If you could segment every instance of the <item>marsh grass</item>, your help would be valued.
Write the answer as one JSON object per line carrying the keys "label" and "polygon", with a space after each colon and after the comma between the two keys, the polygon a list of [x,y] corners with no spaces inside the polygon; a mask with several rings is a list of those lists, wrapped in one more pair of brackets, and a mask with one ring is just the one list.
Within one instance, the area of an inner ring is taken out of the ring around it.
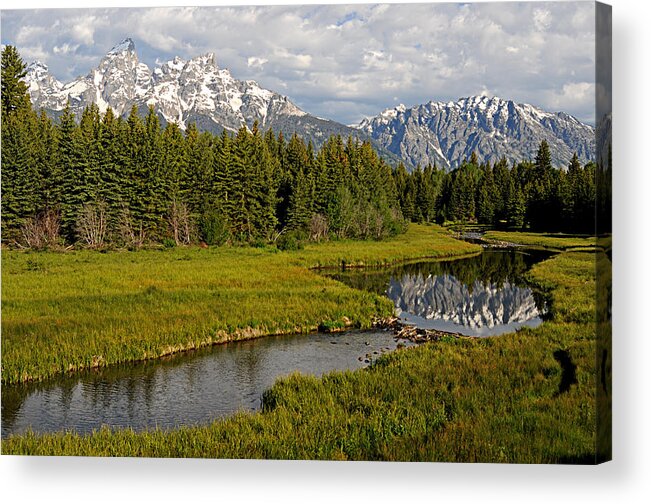
{"label": "marsh grass", "polygon": [[387,264],[416,257],[447,257],[479,251],[477,246],[455,240],[444,229],[434,226],[412,226],[403,237],[380,242],[343,241],[309,245],[304,250],[281,252],[271,247],[253,248],[248,247],[182,248],[101,253],[83,250],[64,253],[2,251],[2,382],[8,384],[46,378],[57,374],[125,362],[143,360],[223,342],[266,335],[315,331],[319,327],[338,328],[350,324],[361,329],[369,326],[374,315],[391,315],[393,307],[390,301],[379,296],[350,288],[309,269],[313,267],[371,264]]}
{"label": "marsh grass", "polygon": [[538,233],[518,232],[488,231],[483,236],[485,240],[512,243],[533,247],[541,247],[561,251],[577,248],[582,248],[585,250],[592,250],[596,245],[597,241],[594,236],[584,235],[572,235],[560,233]]}
{"label": "marsh grass", "polygon": [[[418,460],[468,462],[571,463],[592,463],[595,459],[596,416],[595,409],[595,252],[561,253],[533,267],[528,279],[546,292],[552,309],[552,319],[537,328],[488,339],[453,339],[402,350],[380,357],[370,368],[353,372],[337,372],[318,378],[296,375],[280,380],[265,394],[263,412],[239,415],[203,427],[183,428],[167,432],[156,430],[144,432],[100,430],[86,437],[71,433],[40,435],[29,433],[3,440],[2,453],[46,455],[80,455],[356,460]],[[553,355],[561,349],[575,367],[576,383],[561,393],[563,369]]]}

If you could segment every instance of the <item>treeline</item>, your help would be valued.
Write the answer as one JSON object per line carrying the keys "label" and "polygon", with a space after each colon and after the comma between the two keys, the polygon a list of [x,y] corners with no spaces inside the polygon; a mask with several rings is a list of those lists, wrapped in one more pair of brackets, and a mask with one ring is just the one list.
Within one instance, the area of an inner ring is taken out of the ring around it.
{"label": "treeline", "polygon": [[[199,131],[193,123],[184,131],[170,122],[163,129],[152,107],[143,120],[134,106],[126,120],[116,116],[110,109],[103,115],[95,105],[87,108],[78,120],[67,107],[56,122],[32,109],[22,77],[25,68],[17,54],[8,48],[3,53],[2,132],[2,221],[3,241],[34,247],[81,243],[94,247],[109,245],[136,247],[147,243],[186,244],[201,241],[211,245],[227,242],[276,242],[289,248],[304,238],[321,239],[332,235],[341,238],[378,239],[404,231],[406,225],[401,214],[391,170],[369,144],[333,136],[317,151],[294,134],[288,141],[270,131],[263,134],[255,123],[250,131],[244,126],[234,135],[225,132],[219,136]],[[5,74],[10,88],[5,92]]]}
{"label": "treeline", "polygon": [[8,46],[2,51],[2,242],[34,248],[81,244],[93,247],[111,246],[136,248],[149,243],[177,244],[267,243],[274,242],[281,248],[297,248],[302,240],[334,238],[378,239],[404,232],[407,222],[474,222],[491,226],[550,231],[594,232],[595,168],[591,162],[583,167],[575,156],[566,171],[553,168],[548,144],[542,141],[535,161],[508,165],[506,161],[479,164],[475,154],[459,168],[449,173],[431,166],[408,173],[403,165],[393,169],[380,158],[369,143],[332,136],[318,150],[295,135],[286,141],[282,133],[261,132],[255,123],[250,130],[243,126],[236,134],[199,132],[193,123],[183,131],[173,122],[162,127],[152,107],[143,119],[134,105],[126,119],[115,115],[109,108],[103,115],[96,105],[88,107],[78,119],[67,107],[56,121],[33,110],[24,82],[25,66],[14,47]]}
{"label": "treeline", "polygon": [[594,234],[596,188],[594,163],[581,164],[575,154],[565,171],[552,167],[550,150],[547,142],[543,140],[540,145],[535,160],[510,164],[504,159],[494,164],[479,163],[475,154],[457,169],[449,173],[431,166],[408,173],[402,164],[394,171],[394,175],[401,211],[406,219],[416,222],[458,222],[483,224],[494,228],[529,229],[535,231],[558,231]]}

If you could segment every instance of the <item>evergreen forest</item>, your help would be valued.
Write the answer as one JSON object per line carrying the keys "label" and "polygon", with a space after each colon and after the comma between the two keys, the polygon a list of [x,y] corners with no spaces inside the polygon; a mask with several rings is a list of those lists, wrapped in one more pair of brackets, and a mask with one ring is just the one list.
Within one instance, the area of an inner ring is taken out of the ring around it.
{"label": "evergreen forest", "polygon": [[193,123],[183,131],[174,123],[162,125],[153,108],[142,118],[134,105],[127,117],[117,116],[110,108],[103,114],[94,104],[77,117],[67,108],[55,119],[32,107],[24,81],[25,66],[14,46],[6,46],[2,53],[2,243],[31,249],[79,245],[94,248],[114,247],[135,248],[155,244],[170,246],[195,243],[218,245],[228,243],[275,244],[280,248],[298,248],[304,240],[343,239],[381,239],[405,232],[408,222],[473,223],[499,228],[594,233],[596,190],[596,164],[580,164],[576,154],[567,167],[552,167],[549,144],[542,140],[535,159],[509,164],[505,159],[494,164],[479,162],[475,155],[450,173],[431,165],[409,171],[401,164],[394,168],[385,162],[368,142],[332,135],[319,149],[295,135],[287,137],[282,132],[262,131],[257,123],[233,133],[224,131],[221,136],[199,131]]}

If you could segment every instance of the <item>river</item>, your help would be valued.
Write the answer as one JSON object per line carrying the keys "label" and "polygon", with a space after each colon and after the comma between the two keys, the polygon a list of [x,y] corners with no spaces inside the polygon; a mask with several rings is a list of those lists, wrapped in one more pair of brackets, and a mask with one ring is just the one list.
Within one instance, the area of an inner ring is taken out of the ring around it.
{"label": "river", "polygon": [[[367,366],[381,354],[412,343],[396,341],[392,333],[385,331],[348,331],[340,333],[279,336],[224,344],[163,359],[84,372],[38,383],[2,387],[2,437],[32,429],[40,433],[67,430],[87,433],[104,425],[114,428],[130,427],[137,430],[205,424],[238,411],[260,410],[262,393],[280,377],[296,372],[319,376],[330,371],[358,369]],[[544,302],[524,283],[523,274],[536,262],[549,254],[519,250],[487,250],[475,257],[440,262],[426,261],[389,268],[325,273],[353,287],[367,289],[389,297],[393,302],[400,317],[407,322],[422,327],[477,336],[490,336],[541,323],[545,311]]]}

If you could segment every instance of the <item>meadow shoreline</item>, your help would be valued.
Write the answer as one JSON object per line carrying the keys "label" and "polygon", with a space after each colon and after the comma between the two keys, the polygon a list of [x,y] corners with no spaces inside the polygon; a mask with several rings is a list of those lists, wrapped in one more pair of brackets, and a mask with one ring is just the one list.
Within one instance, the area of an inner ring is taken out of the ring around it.
{"label": "meadow shoreline", "polygon": [[[382,356],[368,368],[352,372],[334,372],[319,378],[296,374],[279,380],[265,393],[262,412],[240,414],[202,426],[184,427],[170,431],[154,430],[136,433],[130,429],[117,430],[101,429],[87,436],[70,432],[40,435],[31,432],[3,439],[2,452],[7,454],[236,458],[280,458],[289,459],[429,461],[539,463],[594,463],[597,456],[596,441],[606,433],[595,431],[595,258],[599,251],[564,251],[534,266],[528,275],[530,281],[549,295],[552,317],[540,326],[492,338],[446,338]],[[576,372],[576,381],[562,390],[563,365],[554,357],[561,348]]]}
{"label": "meadow shoreline", "polygon": [[207,249],[195,248],[101,254],[89,251],[59,253],[3,251],[3,335],[2,384],[11,384],[38,381],[54,376],[130,362],[140,362],[229,342],[287,334],[316,332],[321,327],[369,329],[375,318],[393,314],[390,301],[373,294],[360,292],[320,275],[319,271],[342,267],[351,268],[377,267],[426,259],[462,258],[480,253],[480,246],[457,240],[446,230],[438,226],[411,225],[406,234],[380,242],[328,242],[308,245],[302,250],[287,252],[232,247]]}

